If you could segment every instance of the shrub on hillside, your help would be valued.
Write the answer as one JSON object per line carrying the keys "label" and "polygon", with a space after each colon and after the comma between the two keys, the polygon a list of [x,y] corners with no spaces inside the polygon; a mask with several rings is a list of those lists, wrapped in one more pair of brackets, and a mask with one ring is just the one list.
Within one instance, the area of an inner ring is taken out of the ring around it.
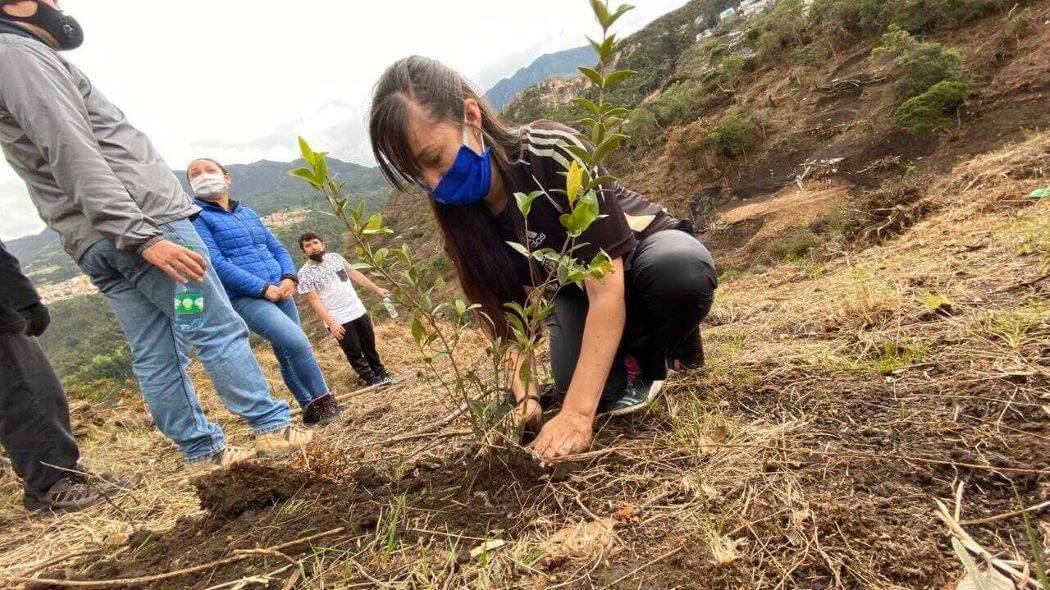
{"label": "shrub on hillside", "polygon": [[672,125],[685,123],[697,118],[696,105],[698,101],[700,90],[694,82],[682,82],[671,86],[664,90],[661,94],[650,106],[653,115],[659,125]]}
{"label": "shrub on hillside", "polygon": [[788,231],[779,239],[769,243],[766,248],[766,252],[771,259],[778,261],[789,261],[801,259],[820,247],[823,243],[823,239],[808,228],[797,228]]}
{"label": "shrub on hillside", "polygon": [[864,34],[869,34],[881,31],[889,24],[886,20],[885,5],[888,3],[884,0],[815,0],[810,9],[810,23],[820,28],[828,29],[833,28],[839,30],[843,35]]}
{"label": "shrub on hillside", "polygon": [[815,0],[809,13],[809,24],[819,29],[839,32],[840,37],[880,33],[894,23],[912,33],[928,32],[943,28],[955,26],[1012,7],[1016,2],[1004,0]]}
{"label": "shrub on hillside", "polygon": [[630,137],[630,143],[634,145],[648,145],[652,143],[660,133],[662,129],[656,116],[651,110],[645,107],[640,107],[632,112],[622,130]]}
{"label": "shrub on hillside", "polygon": [[941,81],[925,92],[906,101],[894,111],[893,119],[895,124],[912,132],[919,133],[945,129],[953,125],[955,121],[949,115],[957,111],[960,106],[965,102],[968,88],[964,83],[953,81]]}
{"label": "shrub on hillside", "polygon": [[961,82],[964,74],[961,57],[957,51],[937,43],[916,41],[908,32],[894,26],[889,32],[883,35],[879,46],[872,52],[876,55],[892,58],[894,75],[897,80],[896,85],[902,95],[906,97],[918,96],[942,81]]}
{"label": "shrub on hillside", "polygon": [[780,0],[772,11],[760,17],[750,31],[757,32],[756,49],[763,58],[774,59],[790,48],[800,46],[806,43],[803,33],[807,24],[806,11],[802,0]]}
{"label": "shrub on hillside", "polygon": [[719,122],[709,133],[709,140],[714,151],[725,158],[738,158],[748,153],[758,144],[761,135],[759,127],[752,116],[732,113],[723,117]]}

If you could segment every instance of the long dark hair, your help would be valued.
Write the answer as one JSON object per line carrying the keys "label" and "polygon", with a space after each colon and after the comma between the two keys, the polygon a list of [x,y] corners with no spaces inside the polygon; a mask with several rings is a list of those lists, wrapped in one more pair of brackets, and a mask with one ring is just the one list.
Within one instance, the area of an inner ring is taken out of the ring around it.
{"label": "long dark hair", "polygon": [[[482,132],[486,145],[492,148],[497,170],[506,182],[511,161],[518,158],[521,147],[519,135],[500,120],[495,112],[464,77],[438,61],[420,56],[412,56],[398,61],[388,68],[377,82],[371,108],[369,130],[373,153],[383,174],[396,189],[406,193],[412,187],[423,185],[422,169],[411,150],[409,127],[414,107],[421,107],[435,123],[448,121],[462,123],[465,117],[464,99],[477,99],[482,111]],[[444,205],[427,198],[442,234],[445,251],[454,264],[462,290],[472,302],[480,304],[484,313],[492,320],[497,336],[509,337],[509,328],[504,316],[504,304],[510,302],[524,303],[525,293],[515,268],[521,261],[515,261],[498,232],[484,203],[459,206]],[[508,206],[520,227],[520,214],[512,201]]]}

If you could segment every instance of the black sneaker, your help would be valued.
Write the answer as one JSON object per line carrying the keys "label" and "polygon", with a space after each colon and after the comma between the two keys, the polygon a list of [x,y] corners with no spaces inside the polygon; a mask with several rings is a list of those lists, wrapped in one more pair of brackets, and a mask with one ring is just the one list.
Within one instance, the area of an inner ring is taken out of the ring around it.
{"label": "black sneaker", "polygon": [[303,410],[302,415],[303,424],[310,426],[319,424],[321,420],[323,401],[324,397],[315,399],[308,404]]}
{"label": "black sneaker", "polygon": [[104,498],[95,485],[82,475],[73,473],[65,476],[57,482],[45,493],[39,497],[28,494],[24,495],[23,504],[26,509],[38,512],[76,512],[102,502]]}
{"label": "black sneaker", "polygon": [[393,383],[393,378],[389,374],[385,373],[375,377],[369,382],[369,386],[376,387],[382,387],[390,385]]}
{"label": "black sneaker", "polygon": [[620,396],[613,400],[602,400],[599,404],[596,415],[615,416],[621,416],[631,414],[643,410],[657,399],[662,391],[664,381],[654,381],[628,384]]}
{"label": "black sneaker", "polygon": [[330,394],[319,399],[322,403],[320,418],[320,425],[324,426],[335,420],[342,412],[334,395]]}

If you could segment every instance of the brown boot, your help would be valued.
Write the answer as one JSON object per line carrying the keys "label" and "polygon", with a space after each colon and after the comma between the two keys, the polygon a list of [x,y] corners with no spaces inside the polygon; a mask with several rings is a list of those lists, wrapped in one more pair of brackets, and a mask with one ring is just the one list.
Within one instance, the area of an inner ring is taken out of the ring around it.
{"label": "brown boot", "polygon": [[294,426],[290,426],[284,429],[257,435],[256,440],[256,448],[260,454],[266,455],[283,454],[294,452],[304,449],[314,438],[313,431]]}

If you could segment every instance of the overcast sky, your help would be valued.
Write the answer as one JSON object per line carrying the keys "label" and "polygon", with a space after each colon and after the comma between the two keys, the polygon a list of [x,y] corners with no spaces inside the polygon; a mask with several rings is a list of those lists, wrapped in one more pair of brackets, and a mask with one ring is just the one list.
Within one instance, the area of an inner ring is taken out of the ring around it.
{"label": "overcast sky", "polygon": [[[117,0],[62,0],[61,6],[82,23],[87,38],[83,47],[67,54],[118,107],[153,140],[173,168],[182,168],[192,158],[206,154],[227,163],[250,163],[261,159],[290,160],[296,156],[295,138],[299,133],[339,158],[371,165],[363,124],[372,86],[382,70],[396,59],[415,53],[437,58],[467,75],[483,91],[540,55],[585,44],[584,35],[597,33],[587,0],[382,0],[376,3],[341,0],[182,0],[178,2]],[[9,239],[39,231],[43,226],[16,175],[5,164],[0,169],[0,238]],[[687,0],[634,0],[637,9],[622,19],[619,31],[634,31],[655,18],[684,4]]]}

